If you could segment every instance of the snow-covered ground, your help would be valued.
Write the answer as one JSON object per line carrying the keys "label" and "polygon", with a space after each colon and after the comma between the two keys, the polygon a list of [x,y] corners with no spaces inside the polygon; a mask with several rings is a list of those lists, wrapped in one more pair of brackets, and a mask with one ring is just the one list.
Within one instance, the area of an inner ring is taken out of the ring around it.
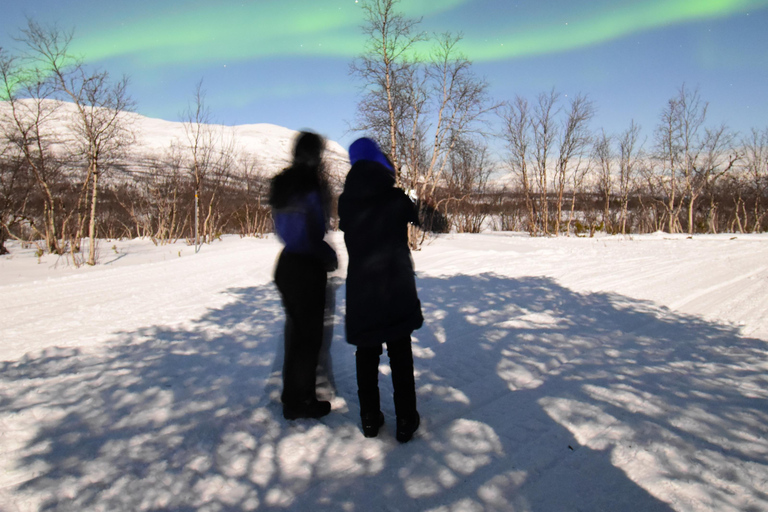
{"label": "snow-covered ground", "polygon": [[278,402],[283,312],[270,276],[279,245],[276,240],[227,237],[195,252],[184,244],[156,247],[149,241],[101,241],[99,266],[75,269],[58,259],[10,244],[12,254],[0,260],[0,510],[133,511],[165,510],[418,511],[766,511],[768,500],[768,236],[651,236],[547,239],[515,234],[451,235],[435,239],[414,256],[426,325],[413,336],[422,427],[412,441],[400,446],[393,437],[394,414],[385,355],[382,359],[382,406],[388,421],[377,439],[365,439],[359,429],[353,351],[343,340],[345,250],[339,233],[331,235],[343,262],[333,282],[336,294],[335,327],[322,393],[332,398],[333,412],[321,420],[284,421]]}

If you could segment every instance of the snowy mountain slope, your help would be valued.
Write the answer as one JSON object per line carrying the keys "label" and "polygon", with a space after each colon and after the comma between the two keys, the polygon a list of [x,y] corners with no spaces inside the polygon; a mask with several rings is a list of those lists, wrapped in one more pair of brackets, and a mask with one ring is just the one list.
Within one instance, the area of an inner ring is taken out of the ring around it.
{"label": "snowy mountain slope", "polygon": [[[238,151],[255,156],[268,175],[274,174],[290,163],[292,150],[297,131],[275,125],[264,123],[234,126],[210,125],[211,130],[220,133],[223,141],[233,140]],[[183,123],[154,119],[132,114],[131,117],[137,129],[138,137],[136,151],[159,155],[175,141],[183,146],[187,140]],[[334,141],[327,141],[326,161],[329,165],[330,172],[338,178],[345,176],[349,167],[347,151]]]}
{"label": "snowy mountain slope", "polygon": [[[234,126],[212,125],[205,126],[223,143],[233,141],[237,152],[254,156],[265,175],[271,176],[290,163],[293,142],[298,132],[290,129],[271,124],[263,123]],[[144,165],[147,158],[162,158],[173,143],[185,148],[189,144],[183,123],[151,118],[133,113],[127,113],[125,119],[135,134],[137,142],[130,148],[130,156],[126,160],[129,168]],[[63,145],[72,144],[72,120],[76,112],[74,104],[62,102],[44,126]],[[326,147],[327,151],[325,156],[331,176],[338,182],[345,175],[349,168],[348,156],[345,148],[334,141],[329,140]],[[0,102],[0,119],[9,114],[9,105],[5,102]],[[33,109],[33,101],[24,99],[21,103],[22,108]],[[52,107],[55,103],[50,99],[45,105]]]}

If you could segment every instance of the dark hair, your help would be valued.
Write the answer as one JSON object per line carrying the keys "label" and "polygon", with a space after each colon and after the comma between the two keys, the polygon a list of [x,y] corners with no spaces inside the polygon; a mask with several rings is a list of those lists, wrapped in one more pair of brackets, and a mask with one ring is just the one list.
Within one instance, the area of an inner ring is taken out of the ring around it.
{"label": "dark hair", "polygon": [[273,208],[281,208],[288,204],[295,195],[305,194],[311,191],[319,191],[327,214],[329,209],[330,201],[330,190],[328,185],[322,160],[322,155],[325,143],[321,136],[313,132],[303,131],[296,135],[294,143],[292,164],[273,178],[271,183],[269,203]]}
{"label": "dark hair", "polygon": [[322,158],[322,154],[324,147],[324,141],[322,137],[316,133],[303,131],[299,133],[295,141],[293,153],[293,165],[303,165],[311,167],[316,167],[320,165]]}

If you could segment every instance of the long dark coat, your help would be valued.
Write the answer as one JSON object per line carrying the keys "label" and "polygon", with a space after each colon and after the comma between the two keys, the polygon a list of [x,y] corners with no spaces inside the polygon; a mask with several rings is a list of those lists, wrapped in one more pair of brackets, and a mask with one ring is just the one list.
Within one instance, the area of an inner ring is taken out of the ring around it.
{"label": "long dark coat", "polygon": [[346,179],[344,190],[339,199],[338,210],[340,222],[339,227],[343,231],[349,259],[346,287],[346,334],[348,343],[360,346],[373,346],[409,335],[424,323],[416,287],[413,265],[408,244],[408,223],[418,224],[416,207],[403,191],[395,186],[394,175],[382,165],[370,160],[360,160],[353,165]]}

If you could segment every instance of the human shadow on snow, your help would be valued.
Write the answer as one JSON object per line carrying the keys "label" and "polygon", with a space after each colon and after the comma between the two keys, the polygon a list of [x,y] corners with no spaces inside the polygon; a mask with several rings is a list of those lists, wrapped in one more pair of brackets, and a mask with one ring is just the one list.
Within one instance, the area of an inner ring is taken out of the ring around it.
{"label": "human shadow on snow", "polygon": [[116,335],[114,342],[100,352],[57,348],[1,366],[0,416],[35,432],[18,452],[27,477],[5,496],[39,501],[40,510],[434,510],[442,511],[529,510],[764,510],[768,497],[761,486],[768,464],[765,435],[768,356],[765,341],[741,337],[736,329],[673,313],[645,302],[613,294],[574,292],[547,278],[509,278],[485,274],[476,276],[421,277],[418,282],[426,319],[425,326],[415,333],[414,352],[422,427],[410,444],[400,445],[393,439],[394,416],[389,378],[382,376],[382,406],[388,421],[377,439],[364,439],[359,429],[353,350],[343,340],[340,300],[335,338],[329,350],[334,369],[320,391],[333,399],[334,411],[320,421],[284,421],[278,403],[283,314],[275,288],[271,285],[227,290],[233,300],[187,325],[152,327]]}

